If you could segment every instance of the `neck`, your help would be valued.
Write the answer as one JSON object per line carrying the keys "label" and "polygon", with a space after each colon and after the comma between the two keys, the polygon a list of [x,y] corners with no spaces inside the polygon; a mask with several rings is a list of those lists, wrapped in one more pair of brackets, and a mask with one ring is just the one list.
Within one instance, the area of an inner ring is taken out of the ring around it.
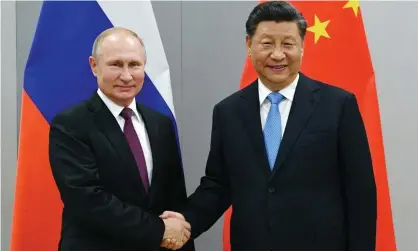
{"label": "neck", "polygon": [[260,77],[261,82],[271,91],[273,92],[277,92],[285,88],[291,84],[296,79],[297,75],[295,74],[294,76],[290,76],[286,79],[280,82],[276,82],[276,83],[270,81],[262,77]]}

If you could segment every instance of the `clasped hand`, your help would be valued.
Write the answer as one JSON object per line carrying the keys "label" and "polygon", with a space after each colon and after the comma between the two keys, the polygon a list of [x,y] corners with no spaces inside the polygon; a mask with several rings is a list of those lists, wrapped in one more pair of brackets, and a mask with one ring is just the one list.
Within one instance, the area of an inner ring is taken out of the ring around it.
{"label": "clasped hand", "polygon": [[176,250],[182,247],[189,239],[191,235],[191,227],[189,223],[185,221],[185,219],[182,214],[170,211],[166,211],[160,216],[163,220],[165,225],[165,230],[161,246],[162,247],[173,250]]}

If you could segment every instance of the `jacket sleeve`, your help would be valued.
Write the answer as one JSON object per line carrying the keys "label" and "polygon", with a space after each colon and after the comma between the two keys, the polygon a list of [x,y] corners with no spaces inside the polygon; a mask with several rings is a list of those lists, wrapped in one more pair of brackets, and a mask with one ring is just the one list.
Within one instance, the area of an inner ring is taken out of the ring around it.
{"label": "jacket sleeve", "polygon": [[[185,180],[181,159],[180,154],[179,148],[171,119],[167,118],[164,130],[168,130],[168,137],[166,138],[166,142],[168,150],[168,156],[166,156],[169,160],[170,166],[165,170],[170,170],[169,186],[164,188],[169,190],[168,205],[170,211],[180,211],[182,207],[184,207],[187,201],[187,196]],[[190,239],[179,251],[195,251],[194,239]]]}
{"label": "jacket sleeve", "polygon": [[346,201],[346,211],[348,227],[348,251],[356,251],[360,250],[367,251],[375,251],[375,246],[376,228],[377,208],[376,187],[373,170],[371,155],[369,148],[366,132],[356,99],[354,95],[349,95],[344,105],[339,128],[339,159],[342,170],[342,174],[343,188]]}
{"label": "jacket sleeve", "polygon": [[194,193],[189,198],[187,206],[183,213],[187,221],[190,222],[192,229],[192,237],[196,238],[211,227],[222,215],[231,204],[228,179],[222,148],[222,139],[219,109],[216,105],[213,112],[213,118],[211,138],[210,149],[206,167],[205,174],[201,179],[200,184]]}

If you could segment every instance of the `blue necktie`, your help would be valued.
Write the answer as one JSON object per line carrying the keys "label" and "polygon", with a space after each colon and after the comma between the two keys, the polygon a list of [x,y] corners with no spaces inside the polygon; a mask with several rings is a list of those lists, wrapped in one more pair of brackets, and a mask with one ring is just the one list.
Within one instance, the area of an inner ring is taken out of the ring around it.
{"label": "blue necktie", "polygon": [[279,148],[282,136],[282,131],[280,111],[279,110],[278,105],[283,98],[281,94],[277,92],[273,92],[268,95],[267,99],[271,102],[271,106],[269,111],[264,129],[264,137],[267,154],[270,166],[270,169],[273,169],[275,163]]}

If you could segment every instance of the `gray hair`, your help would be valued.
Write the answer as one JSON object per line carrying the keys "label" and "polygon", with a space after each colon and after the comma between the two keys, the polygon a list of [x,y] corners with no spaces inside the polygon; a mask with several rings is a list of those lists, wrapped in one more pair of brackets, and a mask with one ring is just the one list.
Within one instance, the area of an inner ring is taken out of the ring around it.
{"label": "gray hair", "polygon": [[146,56],[145,47],[143,40],[133,31],[129,29],[121,27],[114,27],[107,29],[98,35],[94,42],[92,50],[92,53],[91,53],[93,57],[97,57],[99,55],[100,49],[101,44],[105,38],[113,34],[118,33],[125,33],[134,37],[138,40],[144,49],[145,56]]}

